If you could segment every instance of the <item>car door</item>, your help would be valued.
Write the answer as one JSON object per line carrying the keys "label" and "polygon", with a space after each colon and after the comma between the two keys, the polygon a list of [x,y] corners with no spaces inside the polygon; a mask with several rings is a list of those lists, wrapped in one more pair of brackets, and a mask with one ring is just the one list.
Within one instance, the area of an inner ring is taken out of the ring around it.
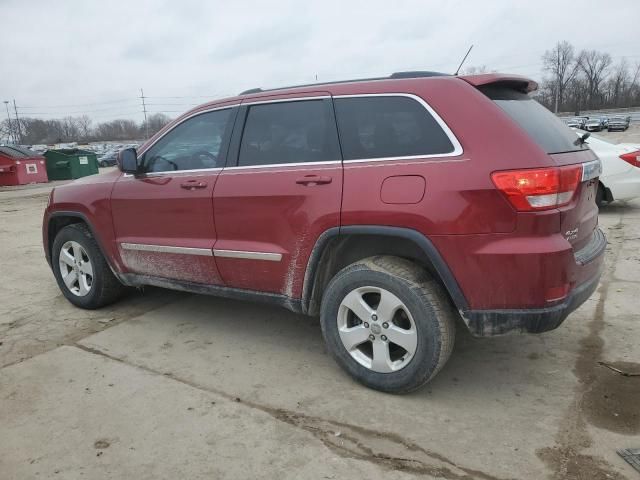
{"label": "car door", "polygon": [[303,99],[278,96],[243,102],[236,123],[230,149],[230,164],[220,174],[214,193],[215,217],[217,240],[214,250],[218,267],[225,284],[231,287],[280,294],[295,298],[300,297],[307,261],[316,240],[326,229],[339,226],[342,189],[342,167],[336,127],[330,96],[324,92]]}
{"label": "car door", "polygon": [[219,174],[225,163],[228,142],[237,108],[227,107],[197,113],[180,122],[140,155],[141,173],[136,175],[122,175],[115,184],[111,199],[114,226],[120,255],[128,271],[136,274],[206,284],[221,284],[212,249],[216,239],[213,209],[213,191]]}

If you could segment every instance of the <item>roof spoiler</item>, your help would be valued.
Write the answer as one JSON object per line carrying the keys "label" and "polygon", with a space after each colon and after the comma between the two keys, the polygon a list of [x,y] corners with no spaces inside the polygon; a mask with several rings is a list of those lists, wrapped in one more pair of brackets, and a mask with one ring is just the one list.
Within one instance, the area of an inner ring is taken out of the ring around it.
{"label": "roof spoiler", "polygon": [[475,87],[480,87],[490,85],[504,86],[525,93],[529,93],[537,90],[538,84],[534,81],[524,76],[507,74],[491,73],[487,74],[473,75],[459,77]]}

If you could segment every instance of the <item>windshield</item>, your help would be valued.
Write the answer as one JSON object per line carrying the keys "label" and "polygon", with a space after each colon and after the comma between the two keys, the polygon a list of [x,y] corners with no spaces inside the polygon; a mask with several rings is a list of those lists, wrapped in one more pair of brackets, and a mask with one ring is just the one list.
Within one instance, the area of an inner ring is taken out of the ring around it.
{"label": "windshield", "polygon": [[573,132],[566,124],[555,115],[526,94],[512,89],[494,85],[488,85],[479,89],[490,98],[510,116],[520,127],[524,129],[535,142],[549,154],[583,150],[588,147],[577,141]]}

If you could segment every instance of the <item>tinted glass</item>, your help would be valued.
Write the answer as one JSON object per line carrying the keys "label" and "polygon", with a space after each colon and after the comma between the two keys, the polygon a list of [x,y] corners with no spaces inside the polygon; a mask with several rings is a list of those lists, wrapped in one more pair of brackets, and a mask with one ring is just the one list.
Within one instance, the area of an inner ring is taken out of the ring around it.
{"label": "tinted glass", "polygon": [[202,114],[189,119],[177,126],[162,138],[144,154],[144,168],[146,172],[158,172],[215,168],[224,166],[224,160],[218,157],[223,140],[228,133],[228,129],[231,109],[225,109]]}
{"label": "tinted glass", "polygon": [[576,139],[576,134],[555,115],[526,94],[505,87],[488,86],[479,89],[497,103],[520,127],[524,129],[535,142],[548,153],[559,153],[580,150],[589,148],[585,145],[581,145]]}
{"label": "tinted glass", "polygon": [[256,105],[249,107],[239,154],[239,166],[246,166],[306,162],[333,161],[340,159],[336,127],[332,115],[330,102],[321,100],[312,100]]}
{"label": "tinted glass", "polygon": [[405,97],[375,97],[339,98],[335,100],[336,113],[343,153],[344,160],[357,159],[443,154],[452,152],[454,148],[446,134],[430,113],[416,100]]}

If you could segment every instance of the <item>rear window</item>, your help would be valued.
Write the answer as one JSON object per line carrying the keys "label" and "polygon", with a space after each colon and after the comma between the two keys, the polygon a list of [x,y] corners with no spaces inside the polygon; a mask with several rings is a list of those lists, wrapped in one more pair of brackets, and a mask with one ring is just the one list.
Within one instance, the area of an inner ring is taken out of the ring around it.
{"label": "rear window", "polygon": [[454,151],[454,147],[447,135],[431,114],[417,101],[408,97],[394,96],[366,96],[368,97],[336,98],[334,102],[344,160],[448,154]]}
{"label": "rear window", "polygon": [[588,149],[587,145],[582,144],[578,141],[574,132],[555,115],[526,94],[512,89],[493,85],[480,87],[481,91],[491,99],[515,121],[520,127],[524,129],[535,142],[549,154],[567,152]]}

